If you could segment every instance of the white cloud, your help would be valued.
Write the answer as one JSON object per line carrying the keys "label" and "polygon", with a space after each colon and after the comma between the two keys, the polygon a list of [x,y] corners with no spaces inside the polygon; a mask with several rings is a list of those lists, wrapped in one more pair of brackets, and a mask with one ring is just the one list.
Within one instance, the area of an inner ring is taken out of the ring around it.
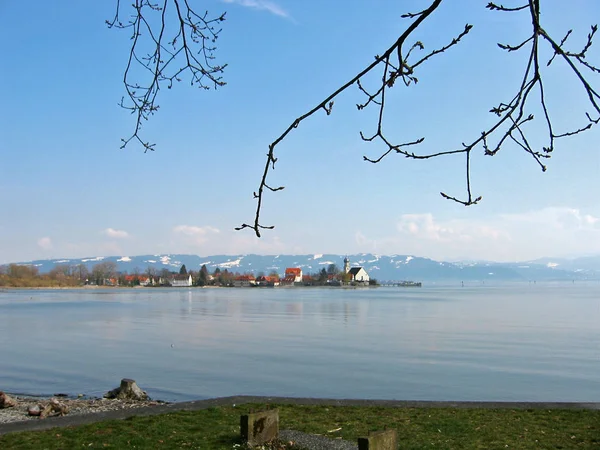
{"label": "white cloud", "polygon": [[180,225],[173,228],[174,233],[180,233],[186,235],[196,237],[200,237],[205,236],[211,233],[218,233],[221,231],[214,227],[208,226],[200,227],[198,226]]}
{"label": "white cloud", "polygon": [[500,261],[511,261],[533,259],[545,256],[555,256],[572,255],[600,252],[600,218],[578,209],[565,207],[548,207],[537,210],[511,214],[501,214],[475,219],[438,219],[432,213],[402,215],[396,223],[397,235],[378,239],[369,239],[361,235],[357,240],[375,247],[385,248],[398,253],[423,255],[438,259],[484,259]]}
{"label": "white cloud", "polygon": [[271,1],[267,0],[221,0],[225,3],[232,3],[251,8],[261,10],[267,11],[275,15],[286,18],[290,18],[290,15],[285,10],[275,3]]}
{"label": "white cloud", "polygon": [[50,238],[48,237],[43,237],[39,239],[38,239],[37,243],[39,247],[43,249],[44,250],[49,250],[53,248],[53,244]]}
{"label": "white cloud", "polygon": [[600,218],[587,214],[582,213],[579,209],[566,207],[547,207],[542,209],[518,214],[507,214],[500,216],[506,220],[515,223],[537,224],[544,229],[552,228],[553,229],[569,231],[584,230],[596,230],[600,231]]}
{"label": "white cloud", "polygon": [[192,250],[204,255],[225,254],[230,255],[254,253],[259,254],[302,253],[301,249],[294,246],[285,245],[277,236],[267,234],[258,239],[253,233],[236,231],[230,229],[220,230],[212,226],[202,226],[180,225],[173,228],[172,238],[169,244],[169,251],[175,253],[188,253]]}
{"label": "white cloud", "polygon": [[426,214],[406,214],[402,215],[400,220],[397,225],[398,231],[418,238],[437,241],[446,241],[450,239],[456,239],[461,237],[460,227],[446,223],[446,224],[435,221],[432,214],[428,213]]}
{"label": "white cloud", "polygon": [[220,230],[211,226],[202,226],[204,227],[185,225],[180,225],[173,228],[173,231],[177,237],[182,237],[185,246],[191,245],[194,246],[202,246],[211,240],[210,238],[220,233]]}
{"label": "white cloud", "polygon": [[128,238],[130,236],[129,235],[126,231],[113,229],[114,228],[106,228],[108,229],[103,230],[103,234],[111,238],[120,239]]}

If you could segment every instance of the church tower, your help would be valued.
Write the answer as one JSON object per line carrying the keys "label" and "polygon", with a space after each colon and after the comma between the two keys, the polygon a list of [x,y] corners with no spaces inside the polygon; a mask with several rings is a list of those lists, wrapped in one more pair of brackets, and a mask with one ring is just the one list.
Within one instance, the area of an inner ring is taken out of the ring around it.
{"label": "church tower", "polygon": [[350,269],[350,263],[348,258],[347,255],[344,259],[344,272],[346,275],[349,271]]}

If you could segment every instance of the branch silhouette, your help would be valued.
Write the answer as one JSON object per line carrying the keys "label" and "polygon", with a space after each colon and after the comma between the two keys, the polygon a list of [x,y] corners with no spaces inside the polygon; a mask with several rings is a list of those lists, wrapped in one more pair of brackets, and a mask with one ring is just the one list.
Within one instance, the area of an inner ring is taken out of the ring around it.
{"label": "branch silhouette", "polygon": [[[473,195],[471,181],[471,157],[473,151],[480,151],[487,156],[494,156],[509,143],[530,155],[542,171],[546,170],[545,161],[550,158],[557,140],[579,134],[589,130],[600,122],[600,96],[592,81],[597,81],[600,67],[588,59],[599,27],[592,25],[585,41],[578,49],[566,48],[574,30],[568,30],[561,39],[555,39],[541,26],[540,0],[522,0],[510,6],[489,2],[485,7],[493,13],[527,15],[531,24],[530,36],[517,44],[497,43],[500,49],[509,53],[525,52],[527,56],[520,81],[512,97],[498,103],[489,110],[496,118],[490,127],[472,132],[459,148],[439,148],[432,151],[419,152],[426,140],[426,136],[409,136],[400,143],[394,142],[386,135],[386,105],[389,101],[388,91],[400,85],[408,86],[418,83],[416,72],[433,58],[447,52],[467,38],[473,26],[469,24],[448,39],[448,44],[424,54],[425,44],[413,38],[416,31],[437,11],[444,0],[429,0],[429,6],[421,11],[402,15],[410,23],[394,42],[363,69],[306,112],[298,117],[269,145],[264,168],[258,188],[254,193],[256,211],[252,221],[235,228],[239,230],[250,228],[259,238],[262,230],[275,228],[261,223],[260,218],[266,193],[283,190],[284,186],[271,183],[268,179],[277,166],[276,147],[307,119],[322,110],[328,115],[333,113],[335,99],[354,85],[364,97],[364,101],[356,105],[359,111],[375,107],[377,118],[370,134],[360,133],[361,140],[383,147],[373,156],[363,156],[363,161],[378,164],[391,155],[399,155],[411,159],[428,159],[440,157],[463,157],[465,162],[465,192],[461,196],[440,192],[442,197],[466,206],[477,204],[483,197]],[[133,140],[141,144],[145,151],[154,150],[155,145],[141,138],[142,124],[159,110],[157,99],[162,87],[171,88],[186,77],[192,85],[206,90],[226,85],[222,75],[227,65],[215,64],[215,46],[225,14],[214,17],[196,13],[187,0],[136,0],[127,8],[130,13],[125,20],[121,19],[125,7],[117,0],[114,18],[106,21],[109,28],[128,29],[131,33],[131,45],[123,76],[126,95],[121,99],[120,106],[130,111],[135,118],[134,130],[128,138],[122,139],[122,149]],[[557,132],[547,101],[550,94],[544,83],[544,69],[560,62],[586,95],[588,111],[584,111],[586,121],[575,129]],[[534,145],[528,127],[535,119],[532,111],[535,107],[541,112],[545,145]],[[540,61],[542,46],[553,55],[547,62]],[[378,80],[373,86],[368,86],[371,74]]]}
{"label": "branch silhouette", "polygon": [[[413,55],[425,49],[423,43],[417,40],[405,50],[407,43],[416,30],[438,9],[443,0],[432,0],[428,8],[416,13],[408,13],[401,16],[412,21],[394,43],[371,63],[311,109],[294,120],[283,133],[269,145],[266,162],[258,189],[254,194],[257,204],[254,220],[234,229],[252,229],[259,238],[263,229],[273,229],[274,225],[261,225],[260,217],[266,192],[283,190],[284,186],[273,188],[267,183],[268,176],[275,168],[277,160],[275,154],[276,146],[304,121],[322,109],[329,116],[332,112],[335,98],[355,84],[366,100],[357,106],[359,111],[374,106],[378,111],[374,134],[368,135],[360,132],[361,139],[368,142],[378,142],[384,149],[377,157],[363,156],[364,161],[376,164],[391,154],[398,154],[411,159],[428,159],[437,157],[462,155],[465,159],[466,194],[463,198],[440,192],[442,197],[466,206],[477,204],[483,198],[472,194],[470,158],[473,151],[480,148],[486,156],[495,156],[507,142],[511,142],[530,155],[542,170],[547,171],[543,161],[549,158],[554,150],[556,140],[578,134],[588,130],[600,122],[599,94],[583,71],[593,74],[600,74],[600,69],[586,59],[598,26],[593,25],[581,50],[571,51],[564,48],[572,29],[558,42],[545,31],[540,22],[540,0],[529,0],[520,6],[508,7],[490,2],[485,7],[493,12],[527,14],[531,21],[531,34],[527,39],[515,45],[498,43],[499,48],[508,52],[528,51],[529,55],[523,71],[523,77],[513,97],[507,102],[501,102],[488,111],[498,117],[494,124],[462,143],[462,147],[453,149],[443,149],[432,152],[416,153],[411,149],[425,142],[424,136],[413,137],[402,143],[395,143],[386,137],[384,124],[385,118],[386,92],[396,86],[399,78],[406,87],[419,81],[414,71],[432,58],[445,52],[465,38],[473,27],[469,24],[446,45],[429,53],[413,62]],[[588,99],[590,111],[585,112],[587,123],[574,130],[556,133],[546,101],[547,93],[543,81],[540,59],[540,47],[542,43],[549,45],[554,54],[545,66],[552,64],[555,59],[562,59],[573,76],[578,80]],[[527,124],[535,119],[533,114],[528,112],[530,104],[541,108],[547,143],[540,148],[533,147],[527,133]],[[367,89],[362,80],[378,69],[382,76],[374,89]],[[539,101],[533,98],[532,93],[539,93]]]}
{"label": "branch silhouette", "polygon": [[131,31],[131,45],[127,62],[123,77],[123,82],[126,92],[119,104],[123,108],[129,110],[135,117],[134,132],[127,138],[122,139],[121,149],[126,147],[133,139],[142,145],[145,151],[154,150],[155,145],[142,139],[141,132],[143,123],[159,110],[157,98],[162,86],[172,89],[174,82],[181,82],[186,75],[191,85],[204,89],[216,88],[225,85],[221,75],[227,65],[214,64],[215,43],[221,31],[217,26],[225,20],[225,14],[210,19],[207,12],[201,15],[196,13],[186,0],[162,0],[156,4],[149,0],[137,0],[129,6],[133,11],[126,19],[122,20],[123,10],[120,0],[116,0],[115,16],[105,22],[109,28],[126,29]]}

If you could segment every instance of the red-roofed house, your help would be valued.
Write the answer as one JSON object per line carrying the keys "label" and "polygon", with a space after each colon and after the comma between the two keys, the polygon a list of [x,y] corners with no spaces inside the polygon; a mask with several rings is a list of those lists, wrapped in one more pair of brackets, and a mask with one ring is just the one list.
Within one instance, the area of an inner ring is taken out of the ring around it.
{"label": "red-roofed house", "polygon": [[131,285],[137,284],[138,280],[140,286],[147,286],[151,284],[153,284],[153,280],[148,276],[144,275],[127,275],[124,277],[126,282]]}
{"label": "red-roofed house", "polygon": [[271,276],[260,276],[256,278],[256,285],[259,286],[278,286],[280,283],[279,277]]}
{"label": "red-roofed house", "polygon": [[234,286],[239,287],[247,287],[256,284],[255,276],[251,275],[240,275],[235,278],[233,282]]}
{"label": "red-roofed house", "polygon": [[298,283],[302,282],[302,269],[298,268],[286,268],[285,273],[285,279],[292,276],[294,277],[293,283]]}
{"label": "red-roofed house", "polygon": [[280,284],[283,285],[291,286],[294,285],[295,281],[295,276],[293,275],[286,275],[284,278],[280,279]]}

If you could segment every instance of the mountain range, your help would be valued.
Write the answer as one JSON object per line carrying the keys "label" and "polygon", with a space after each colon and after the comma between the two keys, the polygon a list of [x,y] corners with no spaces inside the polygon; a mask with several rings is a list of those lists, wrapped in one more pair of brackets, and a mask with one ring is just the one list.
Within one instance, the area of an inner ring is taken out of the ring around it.
{"label": "mountain range", "polygon": [[216,255],[203,257],[196,255],[174,254],[129,256],[118,256],[40,260],[18,263],[36,266],[42,274],[59,265],[75,265],[84,264],[91,270],[95,264],[108,261],[116,262],[118,271],[132,273],[136,271],[143,274],[150,266],[157,271],[164,269],[177,272],[184,263],[188,270],[199,270],[204,264],[211,273],[217,268],[233,272],[257,274],[261,272],[268,274],[273,271],[283,274],[287,267],[301,267],[304,274],[316,273],[332,264],[342,270],[344,257],[349,257],[351,267],[362,266],[369,273],[370,277],[382,281],[454,281],[458,280],[499,281],[529,281],[600,280],[600,256],[594,256],[570,259],[546,258],[530,261],[510,263],[501,263],[481,261],[461,262],[447,262],[409,255],[381,255],[363,253],[351,255],[323,254],[299,255]]}

